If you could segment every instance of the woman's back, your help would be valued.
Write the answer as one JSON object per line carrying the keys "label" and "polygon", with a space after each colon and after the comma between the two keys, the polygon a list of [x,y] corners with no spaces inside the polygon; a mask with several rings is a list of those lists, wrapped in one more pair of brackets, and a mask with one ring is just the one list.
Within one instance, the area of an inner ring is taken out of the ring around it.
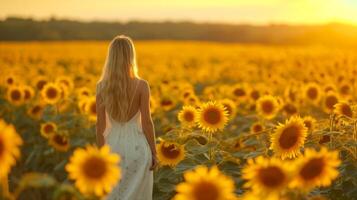
{"label": "woman's back", "polygon": [[97,101],[96,107],[97,111],[97,141],[100,146],[105,144],[109,146],[111,152],[119,154],[120,160],[121,178],[110,193],[107,195],[107,199],[134,200],[151,200],[153,187],[153,170],[157,163],[154,128],[150,113],[150,89],[148,83],[144,80],[140,79],[137,73],[137,69],[135,55],[135,49],[132,40],[125,36],[117,36],[111,41],[102,75],[97,85],[97,93],[96,97]]}
{"label": "woman's back", "polygon": [[118,153],[121,156],[120,167],[122,171],[122,177],[119,183],[107,197],[107,199],[117,199],[130,200],[135,199],[152,200],[153,173],[150,169],[152,158],[150,147],[143,132],[141,124],[140,99],[141,95],[140,91],[141,79],[136,79],[134,83],[135,85],[130,91],[130,102],[128,118],[122,122],[118,122],[111,117],[106,110],[106,114],[109,120],[110,124],[104,135],[105,143],[109,145],[112,152]]}

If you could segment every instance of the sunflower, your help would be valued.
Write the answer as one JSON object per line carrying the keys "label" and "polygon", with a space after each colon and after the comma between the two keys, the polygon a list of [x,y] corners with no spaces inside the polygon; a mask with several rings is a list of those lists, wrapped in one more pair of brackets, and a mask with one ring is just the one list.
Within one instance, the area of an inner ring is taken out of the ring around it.
{"label": "sunflower", "polygon": [[161,164],[164,165],[175,166],[185,158],[185,151],[184,146],[174,142],[165,141],[161,141],[160,143],[156,145],[157,152],[158,158],[159,159]]}
{"label": "sunflower", "polygon": [[197,120],[198,126],[207,132],[215,132],[218,130],[222,130],[225,126],[228,120],[227,114],[227,110],[225,108],[222,104],[215,101],[210,101],[201,105],[199,109],[198,110],[198,115]]}
{"label": "sunflower", "polygon": [[195,124],[197,116],[197,110],[192,106],[190,106],[186,105],[188,106],[183,106],[182,110],[178,113],[178,119],[181,123],[183,126],[188,127],[193,127]]}
{"label": "sunflower", "polygon": [[325,96],[323,102],[323,108],[325,111],[325,112],[329,113],[333,112],[335,104],[337,104],[339,101],[339,97],[337,93],[329,91]]}
{"label": "sunflower", "polygon": [[265,158],[261,156],[254,159],[249,159],[246,166],[242,170],[242,178],[247,181],[243,186],[251,189],[253,193],[262,198],[267,199],[279,199],[280,194],[287,188],[288,184],[291,179],[291,173],[289,169],[289,164],[286,160],[285,162],[275,157],[271,158]]}
{"label": "sunflower", "polygon": [[18,85],[12,85],[14,86],[10,86],[7,90],[7,100],[12,104],[18,106],[23,104],[24,102],[24,98],[23,87],[22,87]]}
{"label": "sunflower", "polygon": [[41,91],[43,88],[48,82],[47,78],[44,76],[37,76],[36,78],[35,76],[35,80],[34,83],[35,81],[35,86],[37,89],[37,90]]}
{"label": "sunflower", "polygon": [[31,118],[39,120],[40,119],[41,119],[44,109],[44,105],[40,104],[36,104],[31,106],[30,106],[27,111],[27,113]]}
{"label": "sunflower", "polygon": [[288,158],[294,158],[300,155],[300,148],[304,145],[307,134],[307,129],[304,124],[303,120],[299,116],[294,116],[287,119],[284,125],[280,123],[276,128],[275,132],[271,136],[271,144],[270,148],[274,151],[275,155],[279,156],[283,159]]}
{"label": "sunflower", "polygon": [[314,188],[314,187],[327,186],[331,185],[331,183],[339,174],[337,168],[341,162],[338,156],[338,151],[328,151],[326,147],[322,147],[319,152],[318,152],[313,149],[306,149],[303,157],[299,158],[296,162],[295,167],[296,165],[296,174],[290,184],[291,187],[295,188],[299,188],[303,190],[308,190]]}
{"label": "sunflower", "polygon": [[173,107],[174,109],[175,103],[173,97],[169,96],[165,96],[161,98],[159,103],[161,108],[163,108],[163,110],[168,111],[172,109]]}
{"label": "sunflower", "polygon": [[304,124],[306,128],[307,128],[310,133],[313,132],[316,124],[316,119],[310,116],[305,116],[303,119]]}
{"label": "sunflower", "polygon": [[249,94],[246,86],[245,85],[238,84],[234,85],[231,89],[231,92],[232,96],[234,99],[239,101],[240,100],[246,99],[248,95]]}
{"label": "sunflower", "polygon": [[285,115],[290,116],[298,114],[298,109],[295,103],[286,103],[282,106],[282,110]]}
{"label": "sunflower", "polygon": [[63,85],[65,87],[70,91],[74,88],[74,84],[72,78],[68,76],[60,76],[56,78],[55,83],[59,85]]}
{"label": "sunflower", "polygon": [[89,98],[88,98],[85,104],[85,108],[84,108],[86,113],[88,116],[90,121],[94,121],[94,123],[97,119],[96,102],[96,98],[97,97],[93,96]]}
{"label": "sunflower", "polygon": [[251,133],[253,134],[262,132],[264,129],[265,128],[263,124],[259,122],[255,122],[257,123],[252,124],[250,128],[250,133]]}
{"label": "sunflower", "polygon": [[195,96],[195,93],[193,89],[192,88],[188,88],[186,89],[181,92],[182,100],[185,100],[192,96]]}
{"label": "sunflower", "polygon": [[339,94],[344,98],[348,98],[351,94],[353,89],[352,88],[350,84],[346,82],[341,84],[340,84],[338,88]]}
{"label": "sunflower", "polygon": [[231,119],[235,117],[237,111],[236,110],[236,105],[234,101],[230,99],[227,98],[220,101],[220,103],[224,106],[227,111],[228,117]]}
{"label": "sunflower", "polygon": [[270,95],[266,95],[259,98],[256,103],[256,110],[259,115],[267,119],[271,119],[275,117],[279,110],[279,106],[278,102],[276,98]]}
{"label": "sunflower", "polygon": [[10,171],[11,167],[16,164],[16,159],[19,159],[21,155],[20,149],[19,147],[23,144],[23,140],[22,139],[18,134],[14,126],[10,124],[7,124],[4,120],[0,119],[0,169],[1,167],[0,174],[0,178],[3,178],[7,176]]}
{"label": "sunflower", "polygon": [[184,100],[184,104],[189,105],[195,105],[193,106],[198,105],[201,103],[199,98],[195,95],[193,95]]}
{"label": "sunflower", "polygon": [[49,144],[57,150],[59,151],[63,151],[64,152],[68,150],[70,145],[69,142],[69,137],[63,134],[62,134],[55,132],[49,136],[49,141],[48,139]]}
{"label": "sunflower", "polygon": [[43,87],[41,91],[41,96],[43,99],[45,103],[50,104],[52,105],[57,103],[61,98],[61,91],[62,93],[61,87],[54,83],[49,82],[51,83],[46,83]]}
{"label": "sunflower", "polygon": [[257,100],[258,100],[261,95],[261,92],[257,89],[251,89],[249,92],[249,96],[251,99],[252,100],[255,102]]}
{"label": "sunflower", "polygon": [[218,167],[214,165],[209,170],[206,166],[200,165],[191,171],[187,171],[183,174],[185,181],[176,185],[176,190],[177,194],[174,196],[173,200],[230,200],[237,199],[234,193],[235,186],[233,179],[225,175],[219,171]]}
{"label": "sunflower", "polygon": [[110,153],[110,147],[106,144],[99,149],[95,146],[92,146],[87,144],[85,149],[79,148],[76,149],[71,157],[70,156],[69,163],[64,167],[69,174],[69,178],[75,180],[75,185],[81,193],[86,194],[94,194],[98,196],[103,196],[109,193],[116,184],[117,184],[121,177],[121,170],[119,167],[119,163],[121,159],[120,155],[115,153]]}
{"label": "sunflower", "polygon": [[15,85],[15,84],[17,81],[17,76],[12,73],[8,74],[7,74],[3,79],[5,86],[8,86]]}
{"label": "sunflower", "polygon": [[49,138],[49,136],[55,133],[56,131],[57,133],[57,125],[53,122],[45,122],[47,123],[42,123],[41,125],[40,132],[43,137],[48,138]]}
{"label": "sunflower", "polygon": [[83,87],[76,89],[76,92],[78,99],[85,98],[87,98],[91,96],[92,94],[91,90],[87,87]]}
{"label": "sunflower", "polygon": [[314,83],[309,83],[305,86],[304,90],[304,94],[306,99],[311,102],[317,104],[319,102],[321,95],[321,90],[318,84]]}
{"label": "sunflower", "polygon": [[23,85],[22,90],[23,88],[24,100],[25,101],[27,101],[33,98],[35,93],[34,89],[30,86],[28,85]]}
{"label": "sunflower", "polygon": [[350,105],[346,102],[340,102],[334,105],[334,113],[338,115],[347,116],[345,117],[353,118],[354,116],[353,110],[352,109]]}

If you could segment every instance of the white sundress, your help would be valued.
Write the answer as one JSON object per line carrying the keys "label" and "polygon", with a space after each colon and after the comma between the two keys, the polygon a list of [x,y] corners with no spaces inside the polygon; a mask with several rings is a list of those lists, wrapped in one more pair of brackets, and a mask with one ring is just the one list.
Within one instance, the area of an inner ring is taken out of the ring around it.
{"label": "white sundress", "polygon": [[142,128],[140,111],[138,110],[136,114],[128,121],[124,123],[120,123],[111,118],[111,116],[106,112],[106,116],[108,120],[107,127],[104,134],[105,143],[109,145],[111,149],[111,152],[119,154],[121,158],[119,165],[121,169],[121,178],[111,191],[104,199],[111,200],[152,200],[153,186],[153,171],[149,170],[152,163],[152,156],[150,147],[144,134]]}

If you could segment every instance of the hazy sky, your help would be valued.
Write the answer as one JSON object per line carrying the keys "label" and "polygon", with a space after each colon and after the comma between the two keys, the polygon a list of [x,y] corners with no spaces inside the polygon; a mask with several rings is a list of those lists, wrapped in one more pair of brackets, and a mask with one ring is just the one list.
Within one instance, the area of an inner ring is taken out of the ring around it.
{"label": "hazy sky", "polygon": [[175,21],[187,20],[203,22],[253,23],[256,24],[279,23],[294,23],[296,24],[338,22],[352,23],[357,24],[357,0],[126,0],[128,1],[120,0],[0,0],[0,18],[4,18],[8,16],[21,16],[42,19],[52,16],[60,18],[66,18],[84,20],[116,20],[125,21],[134,19],[155,21],[170,20]]}

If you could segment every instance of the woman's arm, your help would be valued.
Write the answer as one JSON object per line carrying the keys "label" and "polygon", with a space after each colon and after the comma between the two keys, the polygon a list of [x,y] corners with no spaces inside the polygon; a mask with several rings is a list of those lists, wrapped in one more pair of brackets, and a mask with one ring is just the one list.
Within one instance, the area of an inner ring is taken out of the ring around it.
{"label": "woman's arm", "polygon": [[102,100],[97,93],[96,98],[96,109],[97,113],[96,130],[96,140],[98,147],[102,147],[104,144],[104,136],[103,134],[105,130],[106,122],[105,110],[105,106],[101,105],[102,104]]}
{"label": "woman's arm", "polygon": [[145,135],[151,149],[152,155],[156,156],[156,151],[155,132],[153,122],[151,117],[150,108],[150,89],[149,85],[146,80],[143,82],[145,83],[141,93],[140,100],[140,106],[141,116],[142,126],[144,134]]}

